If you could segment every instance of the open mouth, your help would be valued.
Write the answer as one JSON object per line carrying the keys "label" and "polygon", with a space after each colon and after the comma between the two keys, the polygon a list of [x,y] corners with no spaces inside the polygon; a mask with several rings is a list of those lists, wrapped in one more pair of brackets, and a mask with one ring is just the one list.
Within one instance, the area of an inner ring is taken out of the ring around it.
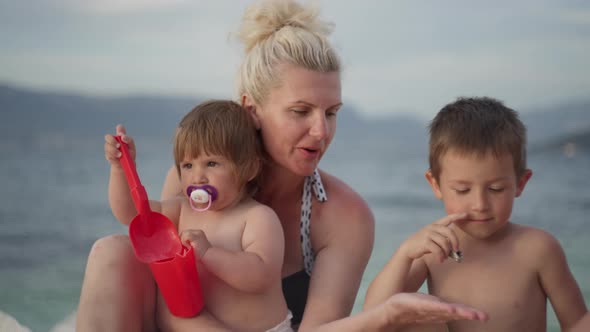
{"label": "open mouth", "polygon": [[306,154],[311,156],[315,156],[315,155],[319,154],[320,150],[320,149],[305,148],[301,148],[302,151]]}

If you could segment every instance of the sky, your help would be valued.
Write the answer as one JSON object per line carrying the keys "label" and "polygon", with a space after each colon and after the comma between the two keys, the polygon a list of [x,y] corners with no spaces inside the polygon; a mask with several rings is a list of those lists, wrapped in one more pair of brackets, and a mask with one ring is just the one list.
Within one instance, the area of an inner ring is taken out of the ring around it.
{"label": "sky", "polygon": [[[590,98],[590,2],[557,0],[487,1],[461,0],[454,1],[316,0],[323,18],[336,26],[330,38],[340,55],[344,66],[342,76],[343,101],[370,117],[407,113],[429,118],[443,106],[459,96],[492,96],[519,110],[532,110],[541,106]],[[146,94],[214,98],[235,98],[235,77],[242,55],[241,45],[230,34],[237,31],[243,10],[252,1],[236,0],[0,0],[0,83],[26,87],[107,96]]]}

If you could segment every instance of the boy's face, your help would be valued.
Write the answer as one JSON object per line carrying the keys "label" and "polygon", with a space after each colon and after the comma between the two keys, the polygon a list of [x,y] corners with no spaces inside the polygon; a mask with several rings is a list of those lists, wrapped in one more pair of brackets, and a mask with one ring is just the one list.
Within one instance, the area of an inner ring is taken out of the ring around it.
{"label": "boy's face", "polygon": [[525,174],[517,179],[514,169],[512,157],[508,152],[497,158],[490,152],[481,157],[471,154],[460,154],[451,150],[441,156],[440,162],[441,170],[438,182],[429,171],[425,174],[436,197],[443,200],[447,214],[463,212],[469,213],[466,221],[456,222],[456,226],[471,236],[480,239],[485,239],[494,234],[509,222],[514,199],[521,195],[528,180],[532,174],[531,170],[526,170]]}
{"label": "boy's face", "polygon": [[196,158],[186,156],[180,164],[180,178],[184,194],[190,185],[202,185],[207,184],[216,188],[218,192],[218,198],[212,203],[211,210],[220,210],[238,203],[242,197],[242,191],[238,183],[233,162],[222,156],[218,155],[209,155],[202,153]]}

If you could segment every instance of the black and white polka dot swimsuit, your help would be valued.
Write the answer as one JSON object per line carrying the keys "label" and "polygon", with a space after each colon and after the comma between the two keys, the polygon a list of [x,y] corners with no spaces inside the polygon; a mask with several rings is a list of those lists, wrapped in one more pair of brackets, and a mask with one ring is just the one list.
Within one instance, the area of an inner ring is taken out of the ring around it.
{"label": "black and white polka dot swimsuit", "polygon": [[308,275],[311,275],[314,261],[314,252],[311,244],[310,231],[310,226],[312,206],[312,189],[315,194],[316,198],[319,202],[324,202],[328,200],[320,177],[319,172],[316,168],[312,176],[305,177],[304,187],[303,190],[300,229],[300,237],[305,270]]}
{"label": "black and white polka dot swimsuit", "polygon": [[319,172],[316,168],[312,176],[305,177],[302,198],[302,204],[300,224],[300,236],[304,265],[304,269],[282,279],[282,288],[288,307],[293,314],[292,323],[295,326],[301,322],[307,300],[307,294],[309,289],[310,277],[314,262],[315,255],[311,244],[310,231],[310,227],[312,204],[313,199],[312,190],[318,202],[324,202],[328,200],[320,178]]}

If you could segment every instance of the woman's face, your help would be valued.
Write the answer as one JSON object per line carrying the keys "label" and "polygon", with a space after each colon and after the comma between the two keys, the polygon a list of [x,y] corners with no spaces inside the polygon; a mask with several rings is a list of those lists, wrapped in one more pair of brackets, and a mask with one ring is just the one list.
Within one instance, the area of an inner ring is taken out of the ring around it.
{"label": "woman's face", "polygon": [[275,163],[299,175],[306,176],[313,173],[335,134],[336,126],[336,114],[342,105],[341,94],[340,76],[338,72],[323,73],[309,70],[295,66],[284,66],[282,73],[282,86],[270,90],[269,94],[265,101],[251,109],[260,128],[265,148],[268,154]]}

